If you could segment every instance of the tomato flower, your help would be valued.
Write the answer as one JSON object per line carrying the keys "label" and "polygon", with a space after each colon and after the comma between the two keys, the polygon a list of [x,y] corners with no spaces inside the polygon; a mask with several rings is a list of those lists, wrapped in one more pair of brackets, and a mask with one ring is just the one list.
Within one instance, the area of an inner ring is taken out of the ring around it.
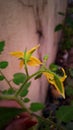
{"label": "tomato flower", "polygon": [[20,59],[20,67],[21,69],[24,65],[26,61],[27,65],[32,66],[37,66],[43,63],[39,60],[39,59],[34,56],[32,56],[33,52],[37,50],[36,49],[41,45],[38,45],[36,46],[30,50],[29,51],[21,52],[20,51],[16,52],[13,52],[9,53],[13,56],[15,56],[15,57]]}
{"label": "tomato flower", "polygon": [[62,77],[58,76],[58,75],[52,72],[43,72],[43,73],[47,79],[50,84],[54,85],[54,86],[59,93],[63,98],[65,98],[65,94],[63,82],[66,78],[67,77],[63,68],[62,69],[62,70],[64,74]]}

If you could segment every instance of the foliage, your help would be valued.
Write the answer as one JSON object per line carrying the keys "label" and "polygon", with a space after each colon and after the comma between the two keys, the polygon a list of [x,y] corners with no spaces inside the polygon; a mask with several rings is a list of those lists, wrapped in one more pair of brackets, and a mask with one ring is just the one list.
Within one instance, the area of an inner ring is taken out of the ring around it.
{"label": "foliage", "polygon": [[0,129],[4,129],[2,128],[9,123],[12,118],[14,118],[14,117],[24,111],[21,109],[13,108],[9,108],[1,107],[0,110]]}
{"label": "foliage", "polygon": [[[56,25],[55,30],[55,32],[58,31],[62,30],[63,36],[63,38],[61,42],[61,48],[64,50],[70,50],[73,46],[73,37],[72,39],[73,33],[73,20],[72,15],[73,11],[72,13],[73,9],[72,11],[69,9],[68,8],[68,12],[64,22],[62,23],[64,24],[58,23],[60,24]],[[61,12],[59,12],[59,16],[60,15],[63,17],[65,17],[65,14]]]}
{"label": "foliage", "polygon": [[[72,130],[73,128],[73,115],[72,117],[73,113],[73,67],[70,68],[69,66],[67,67],[68,66],[64,66],[66,70],[67,76],[65,83],[65,89],[66,99],[61,101],[60,107],[59,105],[56,111],[55,109],[55,114],[54,116],[55,120],[58,125],[56,127],[57,129],[61,129],[59,127],[60,125],[62,129],[65,130],[70,130],[70,129]],[[73,14],[73,8],[68,8],[68,10],[67,15],[63,24],[59,23],[55,28],[55,32],[58,31],[62,31],[62,39],[60,44],[60,48],[61,52],[63,52],[67,50],[68,53],[73,46],[73,16],[72,18]],[[60,14],[63,18],[65,15],[65,14],[61,12],[59,12],[59,16]],[[52,71],[56,71],[57,68],[55,65],[55,69]],[[58,73],[63,74],[59,72],[61,71],[57,71]],[[52,69],[53,64],[51,67]]]}
{"label": "foliage", "polygon": [[63,122],[67,123],[73,120],[73,106],[69,106],[65,105],[67,106],[63,106],[58,109],[60,110],[57,110],[56,115],[57,119],[61,122]]}

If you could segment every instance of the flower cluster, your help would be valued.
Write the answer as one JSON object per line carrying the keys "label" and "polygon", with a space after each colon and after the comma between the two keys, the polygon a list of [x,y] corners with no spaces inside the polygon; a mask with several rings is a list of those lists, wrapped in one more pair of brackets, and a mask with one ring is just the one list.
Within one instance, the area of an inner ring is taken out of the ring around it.
{"label": "flower cluster", "polygon": [[28,51],[26,50],[23,52],[20,51],[14,52],[9,53],[13,56],[14,56],[20,60],[20,64],[19,65],[21,69],[23,66],[24,66],[27,71],[27,65],[32,66],[37,66],[41,65],[40,69],[37,74],[38,76],[40,72],[41,76],[43,74],[47,79],[49,83],[53,85],[62,97],[65,98],[64,84],[63,83],[66,78],[67,77],[64,69],[62,67],[61,69],[63,73],[63,76],[60,76],[51,70],[46,67],[46,64],[45,66],[43,62],[42,62],[37,58],[31,55],[35,52],[33,51],[37,51],[35,50],[38,49],[40,45],[38,45],[36,46],[30,50]]}

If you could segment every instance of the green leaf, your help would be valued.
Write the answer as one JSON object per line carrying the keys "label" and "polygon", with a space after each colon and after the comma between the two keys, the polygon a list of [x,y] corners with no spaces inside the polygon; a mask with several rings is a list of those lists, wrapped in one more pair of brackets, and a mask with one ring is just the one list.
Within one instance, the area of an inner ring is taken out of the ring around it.
{"label": "green leaf", "polygon": [[29,91],[26,89],[22,91],[20,95],[21,97],[25,97],[28,93]]}
{"label": "green leaf", "polygon": [[4,80],[4,76],[2,75],[0,75],[0,81]]}
{"label": "green leaf", "polygon": [[58,24],[55,28],[55,32],[58,31],[62,30],[63,29],[63,25],[62,24]]}
{"label": "green leaf", "polygon": [[73,78],[73,68],[70,68],[69,71],[71,77]]}
{"label": "green leaf", "polygon": [[59,108],[60,109],[56,111],[56,115],[57,119],[61,121],[62,122],[66,122],[66,123],[71,121],[72,119],[73,121],[73,106],[63,106]]}
{"label": "green leaf", "polygon": [[20,73],[16,73],[12,76],[14,76],[13,81],[15,84],[19,85],[25,81],[26,77],[27,76],[23,73],[19,72]]}
{"label": "green leaf", "polygon": [[8,94],[6,95],[10,94],[8,95],[13,94],[14,94],[15,91],[11,88],[7,89],[9,90],[3,90],[2,93],[4,94]]}
{"label": "green leaf", "polygon": [[4,49],[5,43],[5,41],[0,41],[0,55],[1,53]]}
{"label": "green leaf", "polygon": [[67,130],[73,130],[73,122],[69,122],[68,124],[67,122],[66,129]]}
{"label": "green leaf", "polygon": [[57,74],[59,76],[64,76],[64,73],[61,66],[55,65],[57,64],[52,63],[52,65],[51,63],[49,67],[50,69],[50,70]]}
{"label": "green leaf", "polygon": [[25,98],[24,101],[26,103],[27,103],[31,100],[29,98]]}
{"label": "green leaf", "polygon": [[31,103],[30,108],[31,111],[36,112],[40,110],[44,109],[44,105],[41,103]]}
{"label": "green leaf", "polygon": [[15,94],[13,93],[16,91],[11,88],[9,88],[7,92],[7,94],[9,94],[10,95],[11,94]]}
{"label": "green leaf", "polygon": [[21,97],[25,97],[28,93],[29,92],[28,89],[30,86],[31,82],[29,82],[25,84],[21,93],[20,94]]}
{"label": "green leaf", "polygon": [[[42,118],[37,120],[39,120],[39,127],[38,125],[39,130],[50,130],[50,125],[51,125],[48,120],[45,119],[44,121]],[[52,126],[52,128],[53,128],[53,127]]]}
{"label": "green leaf", "polygon": [[18,108],[10,108],[0,107],[0,130],[2,130],[6,124],[7,125],[14,117],[22,112],[23,112],[23,110]]}
{"label": "green leaf", "polygon": [[67,96],[73,96],[73,88],[69,86],[66,87],[66,92]]}
{"label": "green leaf", "polygon": [[52,64],[51,63],[49,67],[51,71],[57,71],[59,67],[59,66],[53,63]]}
{"label": "green leaf", "polygon": [[8,62],[7,61],[4,61],[0,62],[0,67],[1,69],[5,69],[8,65]]}

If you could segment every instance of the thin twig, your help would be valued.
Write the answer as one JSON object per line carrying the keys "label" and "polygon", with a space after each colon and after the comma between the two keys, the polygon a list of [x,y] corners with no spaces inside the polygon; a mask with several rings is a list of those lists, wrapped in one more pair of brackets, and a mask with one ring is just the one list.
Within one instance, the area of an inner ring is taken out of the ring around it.
{"label": "thin twig", "polygon": [[2,75],[7,83],[12,90],[13,88],[12,86],[6,77],[0,69],[1,76]]}

